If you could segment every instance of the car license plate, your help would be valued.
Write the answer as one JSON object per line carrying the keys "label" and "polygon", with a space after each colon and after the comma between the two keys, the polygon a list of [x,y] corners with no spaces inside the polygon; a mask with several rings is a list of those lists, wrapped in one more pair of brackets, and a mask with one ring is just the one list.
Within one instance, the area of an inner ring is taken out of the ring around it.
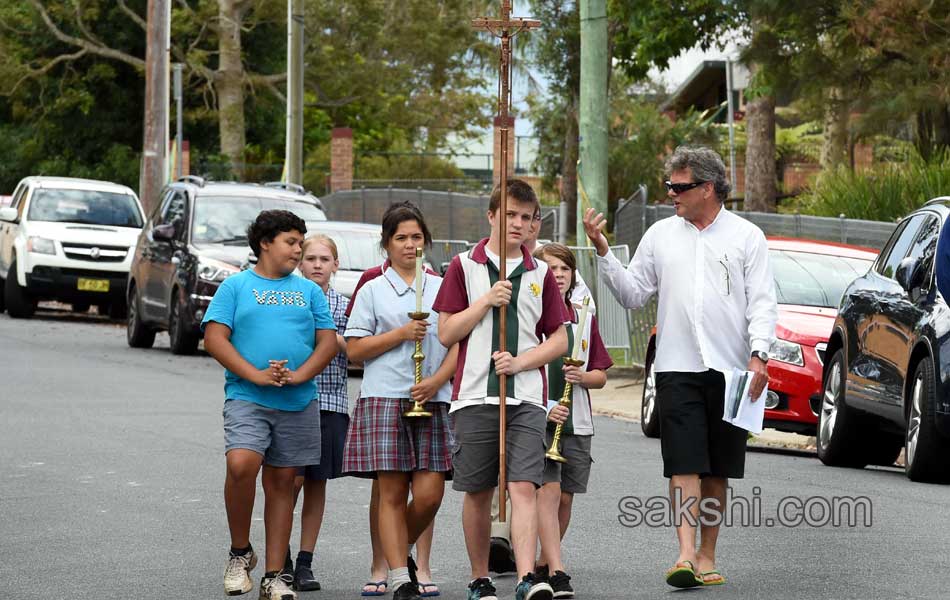
{"label": "car license plate", "polygon": [[79,291],[100,292],[108,292],[110,283],[108,279],[95,279],[79,278],[77,282],[77,287]]}

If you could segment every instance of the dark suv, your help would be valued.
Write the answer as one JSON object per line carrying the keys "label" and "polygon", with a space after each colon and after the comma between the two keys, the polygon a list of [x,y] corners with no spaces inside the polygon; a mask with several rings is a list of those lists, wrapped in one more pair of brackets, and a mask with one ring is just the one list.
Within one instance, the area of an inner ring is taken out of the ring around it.
{"label": "dark suv", "polygon": [[210,182],[189,175],[163,189],[161,203],[154,211],[138,240],[130,271],[127,290],[128,308],[127,340],[130,347],[147,348],[153,346],[156,331],[168,329],[171,349],[174,354],[191,354],[196,351],[201,335],[199,326],[208,305],[221,282],[246,264],[250,250],[246,234],[246,229],[262,210],[283,209],[292,211],[310,225],[327,219],[318,199],[299,186],[279,183],[249,184]]}
{"label": "dark suv", "polygon": [[905,470],[909,478],[916,481],[948,481],[950,474],[950,309],[934,283],[934,261],[939,233],[950,212],[950,196],[933,199],[901,221],[868,273],[854,280],[844,292],[835,325],[827,346],[817,438],[818,455],[824,464],[859,468],[869,464],[892,465],[903,448],[905,452]]}

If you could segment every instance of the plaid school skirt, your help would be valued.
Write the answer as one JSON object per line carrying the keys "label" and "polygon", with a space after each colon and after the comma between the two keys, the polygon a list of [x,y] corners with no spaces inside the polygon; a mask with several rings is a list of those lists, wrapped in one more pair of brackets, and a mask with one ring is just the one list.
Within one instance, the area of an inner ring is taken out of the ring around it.
{"label": "plaid school skirt", "polygon": [[366,477],[375,477],[377,471],[395,471],[402,472],[423,471],[446,472],[448,479],[451,475],[451,453],[454,442],[448,415],[449,404],[439,402],[429,402],[425,405],[427,410],[432,413],[432,417],[406,418],[402,414],[414,404],[408,399],[377,397],[367,397],[358,399],[348,431],[344,449],[343,474]]}

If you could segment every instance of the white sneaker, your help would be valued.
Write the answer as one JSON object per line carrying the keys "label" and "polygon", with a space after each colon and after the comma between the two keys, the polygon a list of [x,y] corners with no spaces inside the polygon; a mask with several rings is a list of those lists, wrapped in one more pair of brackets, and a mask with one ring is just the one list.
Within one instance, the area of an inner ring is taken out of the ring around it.
{"label": "white sneaker", "polygon": [[261,582],[259,600],[297,600],[297,594],[292,590],[290,586],[293,580],[293,574],[281,572],[278,576],[269,579],[264,577]]}
{"label": "white sneaker", "polygon": [[257,557],[252,549],[246,555],[240,556],[231,554],[224,575],[224,587],[226,595],[239,595],[249,593],[253,588],[253,582],[250,577],[250,573],[255,567],[257,563]]}

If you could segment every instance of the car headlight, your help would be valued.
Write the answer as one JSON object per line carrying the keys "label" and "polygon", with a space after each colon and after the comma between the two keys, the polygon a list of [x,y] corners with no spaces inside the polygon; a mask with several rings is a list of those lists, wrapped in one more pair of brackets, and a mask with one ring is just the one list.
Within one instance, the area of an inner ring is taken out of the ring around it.
{"label": "car headlight", "polygon": [[779,339],[776,339],[772,345],[769,352],[769,359],[799,366],[804,366],[802,349],[800,344]]}
{"label": "car headlight", "polygon": [[26,250],[33,253],[55,255],[56,253],[55,242],[51,239],[35,236],[30,236],[27,240]]}
{"label": "car headlight", "polygon": [[238,272],[239,268],[233,265],[224,262],[206,258],[199,258],[197,270],[197,274],[200,279],[211,282],[222,282],[229,276]]}

